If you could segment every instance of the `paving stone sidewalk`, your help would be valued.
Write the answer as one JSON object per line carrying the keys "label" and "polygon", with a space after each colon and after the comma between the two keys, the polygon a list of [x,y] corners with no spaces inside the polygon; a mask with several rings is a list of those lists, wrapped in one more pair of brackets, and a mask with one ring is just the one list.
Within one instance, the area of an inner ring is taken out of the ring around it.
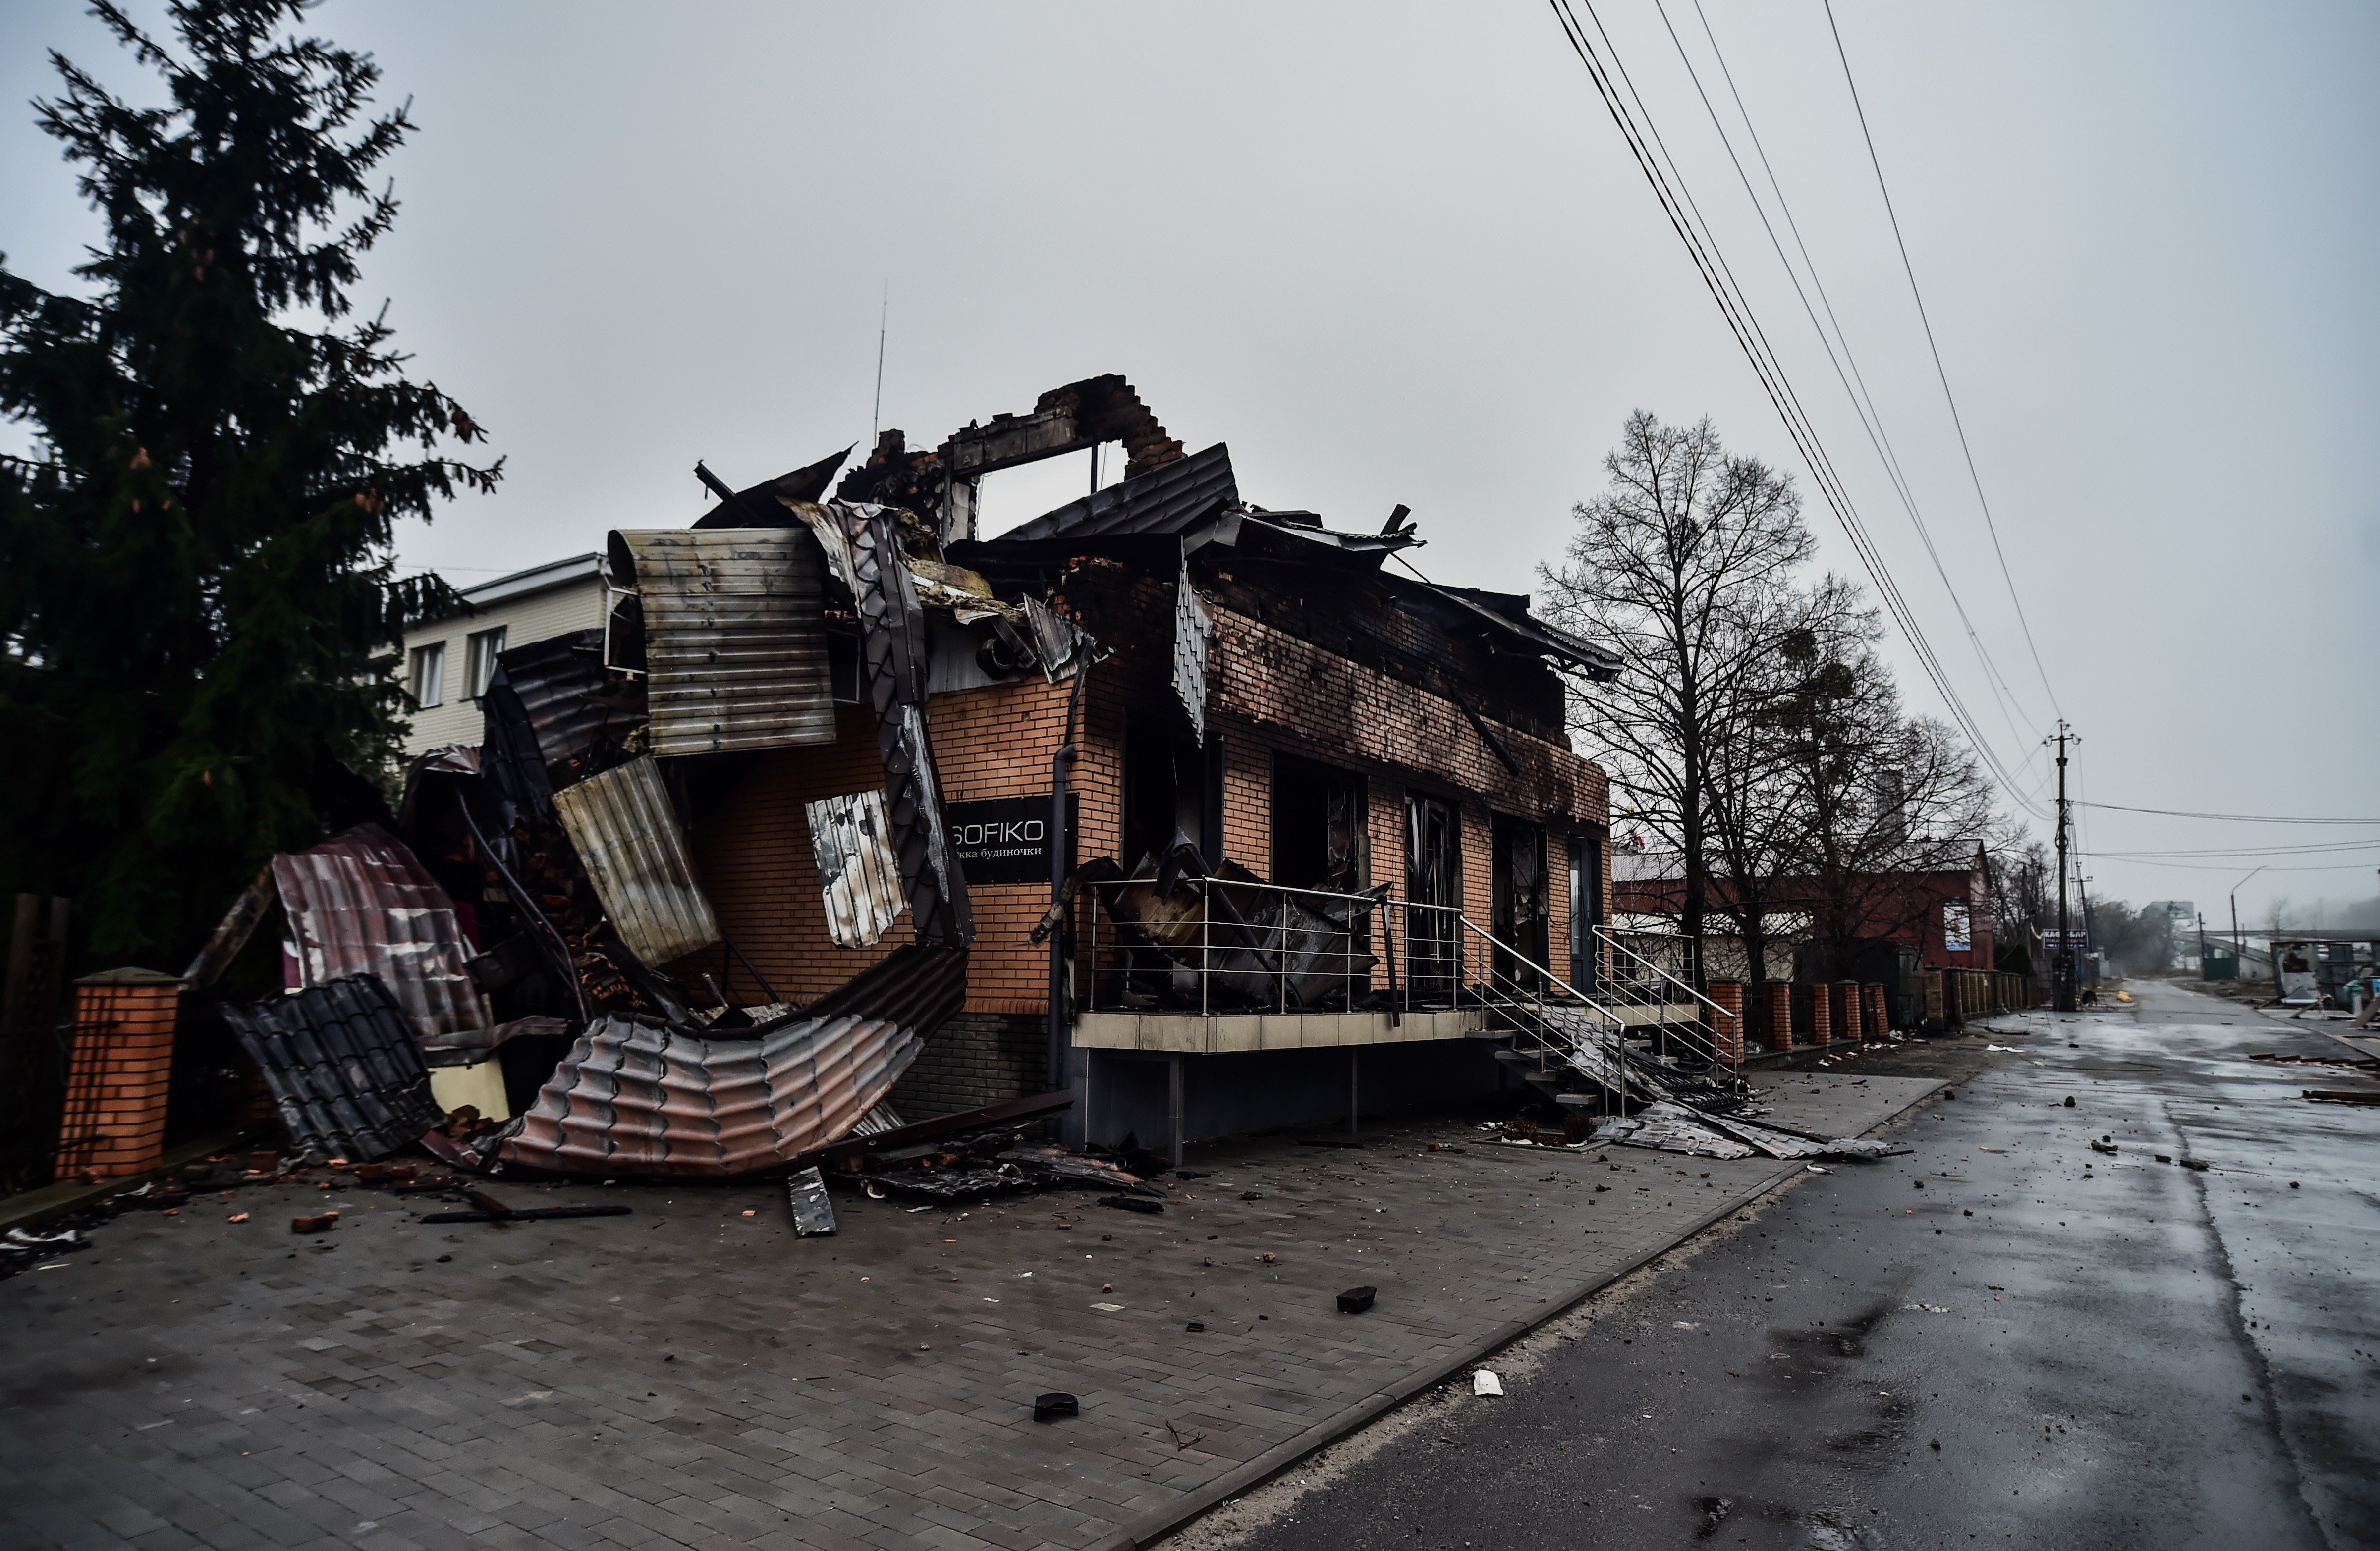
{"label": "paving stone sidewalk", "polygon": [[[1452,1372],[1769,1188],[1800,1167],[1768,1159],[1702,1160],[1632,1149],[1579,1154],[1496,1145],[1464,1123],[1438,1121],[1374,1130],[1360,1151],[1257,1138],[1196,1147],[1162,1216],[1099,1208],[1093,1193],[1049,1193],[957,1212],[837,1197],[838,1237],[796,1241],[778,1187],[492,1187],[522,1205],[627,1204],[633,1215],[495,1226],[418,1224],[411,1202],[354,1189],[331,1235],[293,1237],[288,1218],[321,1206],[323,1193],[277,1186],[195,1198],[176,1217],[131,1214],[98,1230],[96,1248],[0,1284],[0,1544],[14,1547],[1004,1547],[1126,1545],[1157,1533]],[[1762,1074],[1780,1122],[1843,1133],[1876,1127],[1941,1086],[1920,1079],[1779,1072]],[[1080,1417],[1037,1425],[1030,1402],[1048,1389],[1077,1394]],[[1334,1294],[1357,1284],[1379,1289],[1372,1313],[1340,1315]]]}

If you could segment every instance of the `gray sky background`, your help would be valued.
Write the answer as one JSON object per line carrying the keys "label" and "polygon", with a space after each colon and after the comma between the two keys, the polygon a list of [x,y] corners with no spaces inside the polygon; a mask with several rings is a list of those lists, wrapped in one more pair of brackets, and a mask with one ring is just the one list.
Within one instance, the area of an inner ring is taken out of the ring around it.
{"label": "gray sky background", "polygon": [[[334,2],[314,30],[375,54],[421,127],[393,165],[404,212],[358,298],[390,297],[401,344],[491,429],[507,480],[403,539],[402,557],[463,584],[597,545],[607,527],[682,524],[703,510],[694,459],[747,483],[868,437],[880,296],[891,287],[882,415],[919,445],[1077,377],[1120,370],[1189,447],[1228,440],[1246,498],[1358,528],[1409,503],[1430,546],[1414,558],[1439,581],[1526,591],[1631,409],[1713,418],[1732,446],[1796,471],[1828,565],[1858,566],[1578,63],[1543,6],[843,6]],[[2379,818],[2380,488],[2368,476],[2380,391],[2378,9],[2358,5],[1838,6],[1837,15],[1999,533],[2061,708],[2082,733],[2077,786],[2092,801],[2162,808]],[[2015,702],[2003,709],[1816,341],[1650,0],[1605,0],[1621,55],[1958,691],[2037,802],[2050,709],[1998,574],[1816,0],[1704,3],[1951,577]],[[24,103],[49,91],[48,46],[145,95],[140,73],[74,6],[10,6],[0,30],[0,235],[12,269],[57,286],[96,227]],[[2380,840],[2370,829],[2264,829],[2085,809],[2083,841],[2105,853]],[[2193,899],[2219,923],[2225,890],[2263,857],[2095,858],[2103,893]],[[2371,897],[2380,847],[2272,859],[2240,903]],[[992,522],[1018,520],[1080,492],[1080,458],[993,479]],[[1666,0],[1708,91],[1731,113],[1691,0]],[[1911,704],[1939,709],[1897,641]]]}

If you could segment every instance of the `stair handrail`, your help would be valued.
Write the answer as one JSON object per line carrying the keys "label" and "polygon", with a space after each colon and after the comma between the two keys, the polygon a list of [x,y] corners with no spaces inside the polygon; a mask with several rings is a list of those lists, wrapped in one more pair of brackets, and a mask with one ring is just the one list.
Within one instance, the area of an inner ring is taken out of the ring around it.
{"label": "stair handrail", "polygon": [[1720,1004],[1685,981],[1680,979],[1647,958],[1621,943],[1611,932],[1600,924],[1589,927],[1595,937],[1618,954],[1623,954],[1650,972],[1651,975],[1685,993],[1687,998],[1715,1014],[1731,1016]]}
{"label": "stair handrail", "polygon": [[[1722,1056],[1718,1036],[1725,1019],[1741,1020],[1742,1014],[1732,1013],[1711,998],[1619,940],[1615,934],[1600,923],[1590,926],[1592,936],[1615,955],[1623,955],[1648,973],[1651,977],[1684,994],[1688,1003],[1699,1005],[1700,1020],[1712,1031],[1708,1058],[1715,1064],[1741,1070],[1741,1056],[1730,1060]],[[1675,999],[1664,997],[1663,1005],[1676,1005]]]}

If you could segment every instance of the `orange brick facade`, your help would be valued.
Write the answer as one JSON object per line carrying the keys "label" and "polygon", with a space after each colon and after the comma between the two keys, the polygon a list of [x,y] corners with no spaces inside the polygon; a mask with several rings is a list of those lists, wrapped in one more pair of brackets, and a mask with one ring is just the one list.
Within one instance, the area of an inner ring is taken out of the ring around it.
{"label": "orange brick facade", "polygon": [[[1609,794],[1602,771],[1564,747],[1512,727],[1490,724],[1520,770],[1507,771],[1451,701],[1373,672],[1249,617],[1220,609],[1210,659],[1208,739],[1221,741],[1223,851],[1261,876],[1269,869],[1273,755],[1293,754],[1366,777],[1370,882],[1404,893],[1405,799],[1413,792],[1458,803],[1462,816],[1463,904],[1484,927],[1488,901],[1491,812],[1548,826],[1556,972],[1570,927],[1563,838],[1605,830]],[[820,797],[866,789],[882,779],[870,711],[841,706],[835,745],[764,754],[721,804],[698,818],[692,838],[699,867],[723,928],[786,1000],[806,1000],[831,990],[909,935],[905,917],[874,951],[831,947],[803,805]],[[933,749],[946,803],[1047,795],[1074,685],[1030,680],[934,695],[929,707]],[[1122,855],[1124,718],[1172,707],[1169,630],[1141,630],[1093,671],[1069,786],[1079,803],[1076,856]],[[977,930],[966,1012],[1021,1019],[1047,1012],[1048,957],[1026,936],[1048,904],[1046,883],[969,886]],[[1135,613],[1170,622],[1172,587],[1141,580],[1129,588]],[[1609,897],[1608,864],[1594,886]],[[1014,1053],[986,1060],[1014,1066]]]}
{"label": "orange brick facade", "polygon": [[69,1181],[87,1175],[103,1179],[148,1173],[162,1157],[181,988],[179,980],[141,971],[121,971],[78,983],[75,991],[74,1044],[55,1165],[57,1178]]}

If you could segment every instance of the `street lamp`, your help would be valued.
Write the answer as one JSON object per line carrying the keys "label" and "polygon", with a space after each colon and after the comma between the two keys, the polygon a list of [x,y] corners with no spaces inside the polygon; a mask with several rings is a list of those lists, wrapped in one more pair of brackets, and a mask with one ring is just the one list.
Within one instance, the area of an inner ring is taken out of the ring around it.
{"label": "street lamp", "polygon": [[2243,886],[2270,864],[2258,866],[2233,886],[2229,898],[2231,920],[2231,930],[2235,976],[2240,973],[2239,963],[2241,948],[2238,920],[2236,896],[2238,889]]}

